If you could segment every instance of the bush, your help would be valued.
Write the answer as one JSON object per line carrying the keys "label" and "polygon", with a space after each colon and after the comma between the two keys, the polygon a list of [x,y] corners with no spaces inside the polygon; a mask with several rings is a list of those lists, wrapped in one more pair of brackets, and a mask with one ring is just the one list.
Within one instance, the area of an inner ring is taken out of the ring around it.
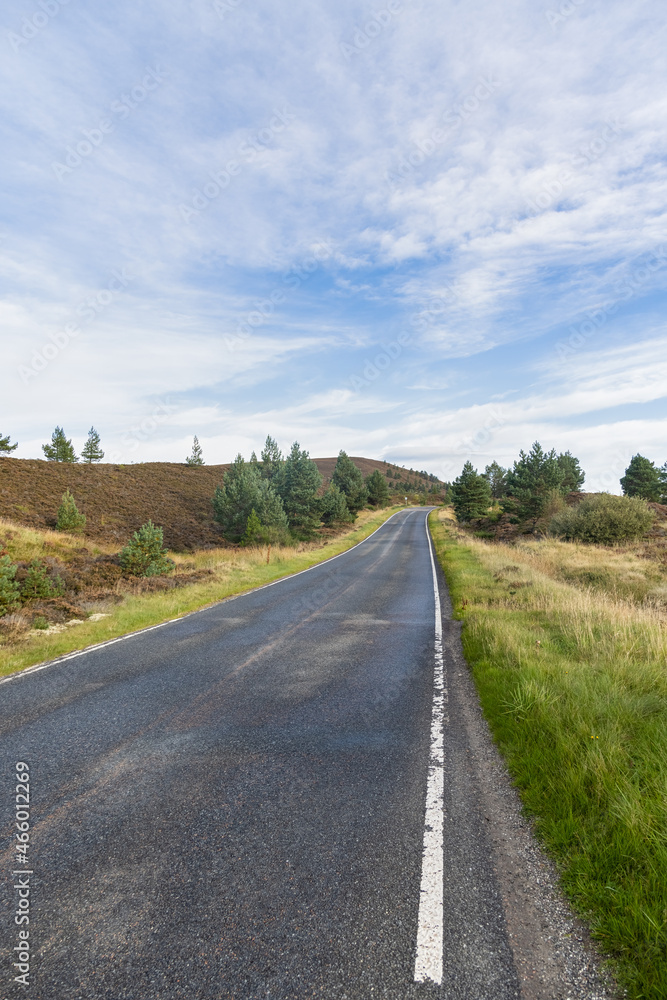
{"label": "bush", "polygon": [[21,586],[21,599],[27,600],[60,596],[64,593],[64,584],[61,577],[49,578],[46,566],[38,560],[33,560],[30,564],[27,574]]}
{"label": "bush", "polygon": [[20,595],[20,589],[18,584],[15,580],[17,566],[12,563],[8,555],[3,555],[0,559],[0,616],[4,615],[18,606]]}
{"label": "bush", "polygon": [[121,551],[120,560],[123,571],[129,575],[148,577],[167,574],[173,570],[175,563],[168,558],[163,547],[163,528],[154,525],[150,520],[137,530],[128,543]]}
{"label": "bush", "polygon": [[598,494],[585,497],[578,505],[565,509],[553,518],[549,527],[550,533],[569,540],[576,540],[589,543],[606,544],[638,538],[644,535],[650,528],[654,519],[654,514],[648,507],[646,501],[640,498],[607,494]]}
{"label": "bush", "polygon": [[61,504],[58,510],[56,526],[58,530],[72,532],[82,530],[86,522],[86,517],[78,509],[74,498],[68,488],[62,497]]}

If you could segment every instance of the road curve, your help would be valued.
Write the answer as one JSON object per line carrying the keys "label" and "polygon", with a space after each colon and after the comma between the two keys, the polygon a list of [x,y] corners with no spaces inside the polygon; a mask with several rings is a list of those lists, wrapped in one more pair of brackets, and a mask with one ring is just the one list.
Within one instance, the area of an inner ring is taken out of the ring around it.
{"label": "road curve", "polygon": [[[446,707],[446,680],[438,681],[433,570],[424,509],[397,514],[360,545],[323,565],[166,625],[12,679],[0,688],[0,823],[2,858],[2,996],[44,1000],[170,1000],[174,998],[397,1000],[512,1000],[521,996],[483,815],[470,774],[463,724]],[[11,982],[11,952],[16,943],[14,871],[14,769],[20,759],[31,766],[30,989]],[[419,962],[418,939],[428,941],[429,907],[423,902],[429,864],[422,856],[434,838],[440,847],[441,926],[430,930],[440,941],[441,965]],[[433,750],[432,720],[439,710],[445,739]]]}

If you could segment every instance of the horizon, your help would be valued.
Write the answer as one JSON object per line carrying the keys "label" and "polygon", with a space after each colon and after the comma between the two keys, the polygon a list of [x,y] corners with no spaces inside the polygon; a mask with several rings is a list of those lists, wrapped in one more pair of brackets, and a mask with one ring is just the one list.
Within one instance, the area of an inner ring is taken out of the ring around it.
{"label": "horizon", "polygon": [[312,454],[370,456],[453,480],[468,459],[481,471],[494,460],[507,467],[535,442],[578,457],[587,475],[584,491],[615,491],[632,456],[640,452],[660,466],[666,461],[667,329],[664,316],[667,287],[666,188],[661,7],[654,1],[635,9],[617,0],[537,8],[524,1],[505,11],[485,0],[463,7],[426,0],[394,0],[375,11],[353,0],[335,6],[247,4],[242,0],[198,0],[178,8],[28,1],[5,17],[3,176],[7,207],[0,233],[4,293],[1,433],[20,443],[12,458],[37,458],[57,424],[79,451],[92,424],[114,464],[186,460],[196,433],[209,466],[260,450],[268,432],[286,449],[295,439]]}

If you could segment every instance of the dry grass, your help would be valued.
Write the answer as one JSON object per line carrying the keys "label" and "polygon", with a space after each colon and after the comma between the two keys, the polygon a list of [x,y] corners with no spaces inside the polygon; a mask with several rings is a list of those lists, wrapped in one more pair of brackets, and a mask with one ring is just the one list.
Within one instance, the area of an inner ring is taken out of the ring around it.
{"label": "dry grass", "polygon": [[667,627],[662,590],[666,578],[659,547],[648,553],[646,544],[610,549],[549,540],[504,544],[490,543],[462,534],[448,514],[441,512],[431,523],[438,554],[446,574],[458,615],[464,620],[463,643],[488,718],[529,811],[536,817],[537,829],[560,865],[566,890],[618,964],[631,997],[667,999]]}
{"label": "dry grass", "polygon": [[[18,621],[0,638],[0,675],[151,625],[170,619],[309,567],[346,550],[365,538],[398,509],[394,507],[379,511],[362,511],[355,524],[335,537],[285,546],[253,548],[231,548],[209,549],[186,554],[170,553],[177,566],[172,578],[152,578],[148,580],[116,580],[106,603],[103,596],[94,602],[79,602],[87,611],[104,612],[108,617],[95,621],[89,620],[58,634],[36,635],[26,630],[26,621]],[[45,559],[47,552],[64,564],[79,560],[83,553],[104,556],[112,555],[114,548],[60,532],[19,527],[7,522],[0,522],[0,536],[12,559],[25,561],[34,558]],[[158,589],[163,582],[170,589]],[[181,584],[177,587],[168,586],[175,581]]]}

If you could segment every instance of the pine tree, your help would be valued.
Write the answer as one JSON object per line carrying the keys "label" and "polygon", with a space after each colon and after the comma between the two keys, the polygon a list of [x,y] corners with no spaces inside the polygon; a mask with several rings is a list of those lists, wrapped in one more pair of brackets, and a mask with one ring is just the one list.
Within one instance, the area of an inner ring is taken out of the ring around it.
{"label": "pine tree", "polygon": [[58,510],[56,526],[58,530],[69,532],[74,532],[80,530],[85,526],[86,520],[85,515],[79,512],[74,498],[68,488],[62,497],[61,504]]}
{"label": "pine tree", "polygon": [[564,476],[561,485],[561,490],[564,494],[579,491],[583,485],[585,480],[585,473],[581,468],[578,459],[573,456],[569,451],[559,454],[557,460],[559,467],[563,470]]}
{"label": "pine tree", "polygon": [[242,539],[247,529],[248,520],[253,509],[263,527],[283,531],[287,530],[287,521],[281,500],[272,483],[261,478],[259,469],[244,461],[243,457],[239,454],[230,468],[225,474],[221,485],[217,487],[213,498],[214,518],[222,527],[223,532],[228,539],[237,541]]}
{"label": "pine tree", "polygon": [[18,446],[18,442],[10,445],[10,436],[2,436],[0,433],[0,455],[4,454],[8,454],[16,450]]}
{"label": "pine tree", "polygon": [[662,471],[655,466],[653,462],[637,453],[631,460],[620,482],[624,496],[639,497],[648,501],[659,502],[663,491]]}
{"label": "pine tree", "polygon": [[100,462],[104,456],[104,452],[100,447],[100,437],[94,427],[91,427],[87,439],[82,450],[81,457],[85,463],[90,464]]}
{"label": "pine tree", "polygon": [[307,532],[311,531],[320,523],[318,494],[322,482],[322,478],[315,462],[310,459],[307,451],[301,450],[298,442],[294,442],[290,453],[274,478],[277,491],[280,495],[290,528]]}
{"label": "pine tree", "polygon": [[324,524],[328,525],[336,523],[345,523],[354,521],[354,517],[350,512],[348,508],[345,496],[336,485],[330,483],[326,491],[320,499],[320,509],[321,519]]}
{"label": "pine tree", "polygon": [[660,502],[663,504],[667,504],[667,461],[660,469],[660,483],[661,493]]}
{"label": "pine tree", "polygon": [[78,458],[75,453],[71,440],[66,438],[63,428],[56,426],[51,439],[51,443],[42,445],[42,449],[47,460],[51,461],[69,463],[74,463],[78,462]]}
{"label": "pine tree", "polygon": [[483,516],[489,508],[491,501],[491,488],[487,478],[483,475],[478,474],[471,462],[467,460],[459,477],[452,483],[450,492],[452,501],[457,518],[462,521],[467,521],[473,518]]}
{"label": "pine tree", "polygon": [[369,503],[376,507],[383,507],[388,504],[390,495],[388,486],[385,478],[377,468],[373,473],[366,477],[365,482]]}
{"label": "pine tree", "polygon": [[247,520],[245,533],[241,540],[241,544],[245,546],[261,543],[263,540],[263,525],[254,508],[252,508]]}
{"label": "pine tree", "polygon": [[506,510],[517,514],[521,521],[532,520],[534,524],[544,513],[547,503],[554,492],[563,493],[563,484],[565,480],[565,470],[559,463],[555,450],[545,453],[537,440],[527,455],[522,449],[520,456],[507,476],[507,492],[508,496],[503,505]]}
{"label": "pine tree", "polygon": [[495,461],[485,467],[484,475],[489,482],[491,489],[492,498],[499,499],[506,495],[508,470],[504,468]]}
{"label": "pine tree", "polygon": [[270,480],[274,479],[282,467],[283,459],[281,451],[275,439],[267,435],[265,446],[261,453],[261,473],[263,478]]}
{"label": "pine tree", "polygon": [[149,521],[136,531],[128,543],[122,550],[120,554],[120,561],[124,572],[131,575],[148,577],[162,575],[172,571],[175,565],[173,561],[167,557],[166,552],[163,548],[163,529]]}
{"label": "pine tree", "polygon": [[197,437],[195,434],[193,441],[192,451],[190,455],[186,460],[186,464],[189,466],[202,466],[205,464],[202,456],[202,450]]}
{"label": "pine tree", "polygon": [[15,579],[18,566],[11,562],[9,555],[0,556],[0,617],[17,607],[20,601],[20,588]]}
{"label": "pine tree", "polygon": [[348,507],[351,513],[355,514],[368,503],[368,491],[361,471],[354,464],[345,451],[341,450],[337,459],[332,478],[332,482],[345,494]]}

